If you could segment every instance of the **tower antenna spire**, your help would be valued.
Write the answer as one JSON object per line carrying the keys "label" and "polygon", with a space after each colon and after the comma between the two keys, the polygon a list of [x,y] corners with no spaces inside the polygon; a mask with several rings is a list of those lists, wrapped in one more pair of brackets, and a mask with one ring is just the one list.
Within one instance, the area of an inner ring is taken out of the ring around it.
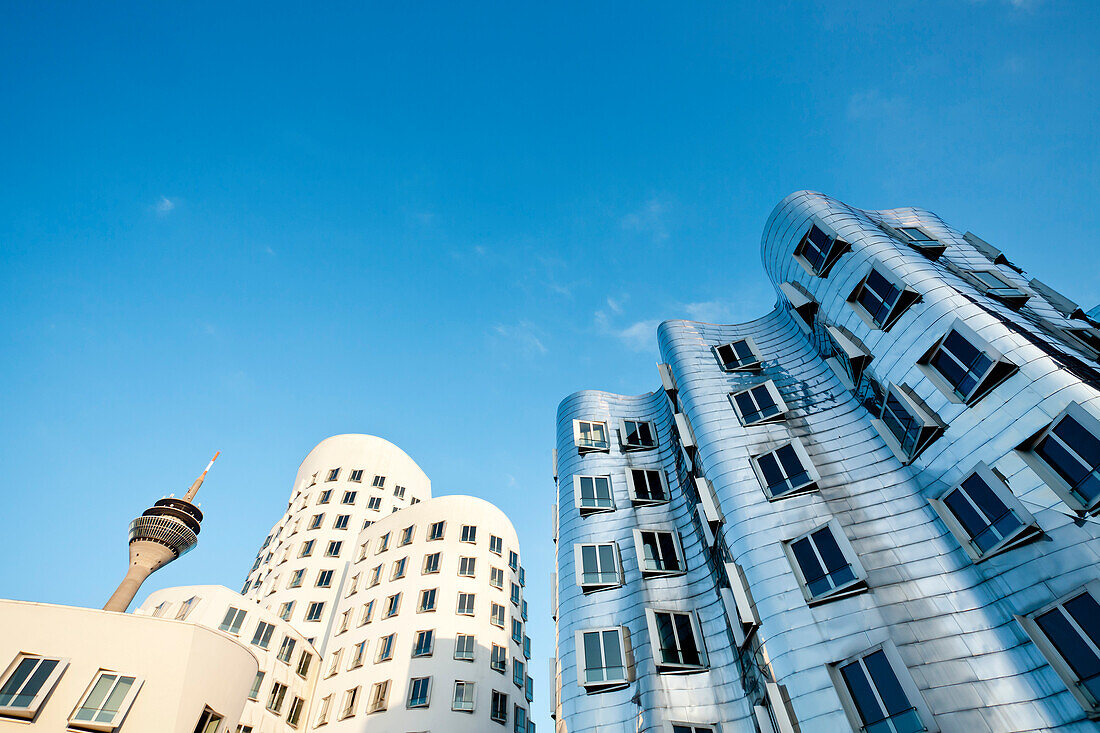
{"label": "tower antenna spire", "polygon": [[184,500],[189,502],[192,501],[202,484],[208,472],[220,454],[220,451],[217,451],[200,475],[193,483],[185,495]]}

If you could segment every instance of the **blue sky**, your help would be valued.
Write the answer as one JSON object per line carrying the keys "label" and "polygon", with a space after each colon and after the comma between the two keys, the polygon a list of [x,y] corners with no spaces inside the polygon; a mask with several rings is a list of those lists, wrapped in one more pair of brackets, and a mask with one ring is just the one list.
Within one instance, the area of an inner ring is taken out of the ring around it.
{"label": "blue sky", "polygon": [[537,677],[535,720],[547,725],[545,663],[554,643],[549,613],[551,467],[556,403],[586,386],[636,394],[657,386],[655,327],[664,318],[740,321],[763,314],[775,301],[760,267],[759,236],[772,206],[793,190],[814,188],[866,209],[921,205],[1005,250],[1014,261],[1088,307],[1100,303],[1098,105],[1100,3],[1050,0],[853,3],[416,3],[94,4],[4,3],[0,34],[0,414],[0,460],[10,483],[1,494],[0,596],[101,606],[125,570],[125,524],[155,498],[184,490],[216,448],[223,452],[200,497],[207,515],[198,549],[154,576],[146,589],[188,583],[240,585],[256,550],[284,506],[297,465],[315,443],[336,432],[373,432],[402,446],[429,473],[437,493],[473,493],[497,503],[513,518],[524,546]]}

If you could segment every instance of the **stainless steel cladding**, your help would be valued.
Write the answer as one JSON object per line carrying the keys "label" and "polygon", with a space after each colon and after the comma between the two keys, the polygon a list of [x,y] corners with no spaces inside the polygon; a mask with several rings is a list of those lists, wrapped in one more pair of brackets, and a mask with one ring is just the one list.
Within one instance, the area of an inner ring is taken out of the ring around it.
{"label": "stainless steel cladding", "polygon": [[780,202],[767,222],[762,244],[764,266],[780,297],[774,312],[740,326],[668,321],[659,327],[661,390],[634,398],[587,390],[566,398],[559,407],[556,455],[558,490],[555,699],[558,732],[854,731],[1093,731],[1100,713],[1100,530],[1095,515],[1100,506],[1100,325],[1068,299],[1026,275],[994,247],[922,210],[861,211],[817,193],[799,192]]}

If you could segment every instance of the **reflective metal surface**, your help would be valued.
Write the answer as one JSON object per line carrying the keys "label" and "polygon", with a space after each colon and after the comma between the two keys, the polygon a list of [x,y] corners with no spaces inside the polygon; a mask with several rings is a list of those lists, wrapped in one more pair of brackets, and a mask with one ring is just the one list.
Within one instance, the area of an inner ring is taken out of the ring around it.
{"label": "reflective metal surface", "polygon": [[[1100,417],[1100,373],[1093,353],[1064,332],[1090,323],[1066,317],[1064,305],[1019,273],[993,248],[918,208],[867,213],[816,193],[798,192],[781,201],[768,220],[762,242],[764,268],[780,296],[775,311],[740,326],[668,321],[658,329],[664,389],[634,398],[587,390],[570,396],[559,406],[557,431],[558,521],[556,716],[558,731],[671,731],[671,721],[721,726],[721,731],[842,731],[854,728],[837,687],[836,665],[882,643],[895,648],[928,729],[950,731],[1097,730],[1085,711],[1015,618],[1034,612],[1100,576],[1100,527],[1094,517],[1075,513],[1017,449],[1072,403]],[[976,563],[930,504],[982,462],[1005,481],[1011,493],[1032,516],[1042,534]],[[809,605],[783,544],[830,521],[842,531],[865,574],[863,592]],[[1010,365],[1005,377],[970,405],[945,391],[921,361],[958,319]],[[710,662],[709,670],[687,675],[658,674],[645,617],[647,607],[697,612]],[[634,680],[624,689],[588,694],[578,683],[577,630],[623,625],[628,629]],[[749,458],[798,439],[816,471],[816,489],[769,501]],[[682,576],[643,580],[637,567],[633,530],[643,527],[674,528],[680,535],[688,571]],[[574,544],[617,541],[622,556],[623,586],[583,594],[575,581]],[[890,383],[928,422],[915,458],[884,439],[879,407]],[[849,301],[873,265],[902,286],[905,306],[882,331]],[[729,396],[770,380],[786,408],[780,421],[744,427]],[[627,491],[626,468],[661,467],[668,473],[671,502],[633,507]],[[820,278],[793,255],[812,223],[847,244]],[[581,516],[574,499],[574,475],[611,475],[616,510]],[[758,624],[744,639],[729,621],[733,596],[725,562],[740,565]],[[760,370],[724,371],[712,347],[751,337],[763,364]],[[652,420],[658,432],[657,450],[623,452],[618,419]],[[610,451],[581,453],[574,442],[573,420],[606,420],[611,435]],[[981,288],[971,273],[993,270],[1005,281],[1012,297]],[[933,241],[921,250],[904,242],[901,227],[920,227]],[[863,349],[858,385],[838,364]]]}

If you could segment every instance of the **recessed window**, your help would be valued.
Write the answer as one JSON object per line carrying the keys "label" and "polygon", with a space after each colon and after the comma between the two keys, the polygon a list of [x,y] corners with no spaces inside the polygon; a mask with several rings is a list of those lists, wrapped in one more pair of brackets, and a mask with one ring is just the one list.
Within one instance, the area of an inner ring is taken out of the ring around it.
{"label": "recessed window", "polygon": [[523,623],[518,619],[512,618],[512,632],[511,637],[514,642],[518,644],[522,644],[523,638]]}
{"label": "recessed window", "polygon": [[342,545],[342,541],[330,541],[326,549],[325,556],[328,557],[338,557],[341,551]]}
{"label": "recessed window", "polygon": [[391,574],[391,580],[396,580],[405,577],[407,568],[407,557],[404,557],[394,562]]}
{"label": "recessed window", "polygon": [[934,384],[952,400],[972,405],[1015,372],[1017,368],[960,321],[956,321],[946,335],[935,343],[918,361],[924,372]]}
{"label": "recessed window", "polygon": [[796,247],[794,253],[794,258],[813,275],[820,277],[826,277],[830,268],[835,262],[849,247],[848,243],[838,238],[831,236],[815,224],[811,224],[809,229]]}
{"label": "recessed window", "polygon": [[919,401],[908,387],[888,384],[881,406],[879,418],[872,421],[872,423],[899,460],[906,464],[911,463],[935,440],[944,432],[945,428],[939,418]]}
{"label": "recessed window", "polygon": [[647,609],[646,614],[658,672],[687,672],[705,669],[708,663],[697,618],[693,613]]}
{"label": "recessed window", "polygon": [[519,557],[517,552],[513,551],[509,551],[509,556],[508,563],[508,567],[514,571],[518,571],[519,563]]}
{"label": "recessed window", "polygon": [[608,451],[610,447],[609,437],[606,422],[598,421],[574,420],[573,424],[575,444],[581,454],[596,451]]}
{"label": "recessed window", "polygon": [[612,495],[610,476],[586,476],[574,475],[574,481],[575,499],[576,505],[582,515],[599,512],[613,511],[615,507]]}
{"label": "recessed window", "polygon": [[672,723],[672,733],[714,733],[715,729],[713,726],[684,723]]}
{"label": "recessed window", "polygon": [[277,714],[280,713],[288,687],[286,685],[276,682],[272,687],[267,705],[267,709]]}
{"label": "recessed window", "polygon": [[392,659],[396,634],[392,633],[380,638],[378,644],[378,650],[376,656],[376,663],[380,663]]}
{"label": "recessed window", "polygon": [[880,265],[875,265],[847,299],[863,320],[872,328],[888,331],[909,307],[921,299],[918,293],[906,286]]}
{"label": "recessed window", "polygon": [[899,733],[909,732],[938,731],[938,727],[893,645],[888,642],[828,668],[853,728],[859,731],[895,731]]}
{"label": "recessed window", "polygon": [[224,717],[208,708],[204,708],[203,712],[200,716],[193,733],[217,733],[217,732]]}
{"label": "recessed window", "polygon": [[384,487],[386,477],[377,475],[373,479],[372,486],[378,488]]}
{"label": "recessed window", "polygon": [[274,630],[274,626],[265,622],[259,622],[255,630],[251,643],[263,649],[268,649],[271,638]]}
{"label": "recessed window", "polygon": [[312,655],[308,651],[302,650],[296,669],[296,674],[305,679],[308,675],[312,660]]}
{"label": "recessed window", "polygon": [[452,710],[464,712],[473,712],[475,708],[475,689],[476,683],[468,681],[456,681],[452,703]]}
{"label": "recessed window", "polygon": [[508,695],[493,689],[491,697],[490,719],[495,722],[506,724],[507,720],[508,702]]}
{"label": "recessed window", "polygon": [[663,470],[655,469],[628,469],[626,473],[631,494],[631,500],[636,505],[647,505],[664,503],[668,501],[669,495],[666,476]]}
{"label": "recessed window", "polygon": [[346,530],[350,519],[350,515],[338,515],[334,522],[334,529],[341,530]]}
{"label": "recessed window", "polygon": [[521,660],[514,658],[512,659],[513,679],[513,683],[521,689],[523,688],[526,668],[525,663]]}
{"label": "recessed window", "polygon": [[[295,697],[292,702],[287,714],[287,723],[292,727],[297,728],[299,724],[304,706],[304,699],[299,697]],[[210,732],[212,733],[216,733],[216,728]]]}
{"label": "recessed window", "polygon": [[396,486],[393,493],[394,496],[399,499],[404,499],[406,491],[405,487],[400,486]]}
{"label": "recessed window", "polygon": [[418,603],[417,611],[422,613],[435,611],[436,607],[436,601],[437,589],[434,588],[430,589],[425,589],[421,591]]}
{"label": "recessed window", "polygon": [[454,656],[455,660],[469,661],[473,661],[475,654],[475,636],[466,634],[459,634],[456,636]]}
{"label": "recessed window", "polygon": [[502,538],[494,535],[490,535],[489,550],[495,554],[500,555],[502,554]]}
{"label": "recessed window", "polygon": [[503,605],[495,603],[491,603],[490,621],[494,625],[503,628],[505,623],[505,608]]}
{"label": "recessed window", "polygon": [[490,586],[497,588],[503,588],[504,582],[504,572],[502,568],[490,567]]}
{"label": "recessed window", "polygon": [[1100,420],[1077,403],[1072,403],[1042,430],[1017,447],[1028,464],[1067,505],[1077,511],[1094,512],[1100,507]]}
{"label": "recessed window", "polygon": [[713,347],[713,350],[720,365],[725,371],[758,371],[761,367],[761,358],[755,344],[751,338],[746,338]]}
{"label": "recessed window", "polygon": [[353,505],[355,502],[357,496],[357,492],[353,491],[346,491],[342,498],[341,503],[345,505]]}
{"label": "recessed window", "polygon": [[817,488],[816,483],[819,479],[813,465],[800,441],[793,439],[772,450],[752,457],[752,466],[769,500],[774,500],[802,494]]}
{"label": "recessed window", "polygon": [[304,568],[293,571],[288,582],[288,588],[296,588],[302,586],[305,570]]}
{"label": "recessed window", "polygon": [[328,504],[331,500],[332,490],[325,490],[320,493],[318,499],[317,504],[321,505],[324,504]]}
{"label": "recessed window", "polygon": [[431,677],[417,677],[410,680],[407,704],[407,708],[426,708],[429,704],[430,685]]}
{"label": "recessed window", "polygon": [[429,656],[432,654],[434,646],[434,630],[424,630],[418,632],[415,639],[412,657],[420,657]]}
{"label": "recessed window", "polygon": [[239,633],[247,614],[245,610],[229,607],[219,627],[219,630],[235,635]]}
{"label": "recessed window", "polygon": [[623,448],[627,450],[638,450],[655,448],[657,445],[656,432],[651,422],[625,419],[620,421],[620,438]]}
{"label": "recessed window", "polygon": [[511,586],[510,600],[513,605],[518,606],[520,602],[521,590],[520,586],[516,583],[512,583]]}
{"label": "recessed window", "polygon": [[318,727],[328,722],[332,699],[333,696],[331,694],[321,699],[320,704],[320,708],[315,723],[315,727]]}
{"label": "recessed window", "polygon": [[853,334],[836,326],[826,325],[825,329],[833,346],[833,354],[825,360],[849,390],[856,390],[859,386],[866,367],[873,358],[871,353]]}
{"label": "recessed window", "polygon": [[355,482],[362,482],[363,470],[361,469],[353,469],[350,474],[349,480]]}
{"label": "recessed window", "polygon": [[931,503],[973,561],[978,562],[1036,537],[1041,533],[1033,517],[1015,497],[1003,479],[983,463],[979,463],[966,478]]}
{"label": "recessed window", "polygon": [[617,546],[613,543],[600,544],[574,545],[574,561],[576,565],[577,583],[585,592],[619,586],[622,582]]}
{"label": "recessed window", "polygon": [[462,577],[475,577],[476,559],[472,557],[461,557],[460,560],[458,575]]}
{"label": "recessed window", "polygon": [[[344,702],[338,719],[345,719],[354,716],[356,712],[359,697],[360,687],[355,687],[346,691],[344,697]],[[372,700],[367,712],[373,712],[377,709],[384,709],[385,705],[383,701],[381,708],[374,707],[377,703],[372,694]],[[387,682],[375,684],[375,689],[380,685],[385,685],[388,692],[388,680]]]}
{"label": "recessed window", "polygon": [[307,608],[305,619],[307,621],[320,621],[324,607],[324,602],[311,602]]}
{"label": "recessed window", "polygon": [[490,666],[492,670],[503,673],[506,669],[507,663],[507,651],[505,647],[493,643],[491,649]]}
{"label": "recessed window", "polygon": [[901,237],[904,242],[919,252],[934,260],[938,258],[946,249],[946,245],[933,237],[919,227],[911,226],[895,227],[895,230]]}
{"label": "recessed window", "polygon": [[403,546],[412,543],[414,532],[414,526],[410,526],[401,531],[399,546]]}
{"label": "recessed window", "polygon": [[445,524],[444,520],[432,523],[429,527],[428,538],[429,541],[437,540],[441,540],[444,538]]}
{"label": "recessed window", "polygon": [[276,658],[283,663],[289,664],[296,644],[296,641],[292,638],[285,635]]}
{"label": "recessed window", "polygon": [[379,538],[379,545],[376,554],[380,554],[388,550],[390,539],[391,533],[387,532]]}
{"label": "recessed window", "polygon": [[336,633],[338,635],[346,632],[350,625],[353,609],[349,608],[341,614],[341,622]]}
{"label": "recessed window", "polygon": [[257,701],[259,698],[259,692],[265,675],[265,671],[258,671],[254,677],[253,683],[247,696],[249,700]]}
{"label": "recessed window", "polygon": [[377,586],[380,582],[383,565],[381,563],[372,569],[370,578],[367,587],[369,588]]}
{"label": "recessed window", "polygon": [[341,468],[335,468],[329,470],[326,481],[335,481],[338,479],[340,472]]}
{"label": "recessed window", "polygon": [[141,680],[133,676],[122,675],[115,672],[100,670],[97,674],[91,687],[69,719],[70,727],[107,731],[112,731],[122,722],[142,684]]}
{"label": "recessed window", "polygon": [[1079,704],[1094,718],[1100,711],[1100,582],[1095,581],[1026,616],[1017,618],[1048,662],[1059,675]]}
{"label": "recessed window", "polygon": [[320,528],[323,521],[324,513],[313,515],[307,529],[313,530]]}
{"label": "recessed window", "polygon": [[399,611],[401,597],[402,593],[398,593],[387,597],[383,618],[388,618],[396,615]]}
{"label": "recessed window", "polygon": [[441,553],[437,552],[435,553],[427,554],[424,556],[424,560],[422,574],[434,574],[439,572],[440,566]]}
{"label": "recessed window", "polygon": [[780,292],[790,305],[795,324],[805,333],[809,334],[813,332],[818,311],[820,306],[799,282],[782,282],[778,287]]}
{"label": "recessed window", "polygon": [[364,604],[359,625],[364,625],[370,623],[373,618],[373,613],[375,606],[375,600],[372,600]]}
{"label": "recessed window", "polygon": [[381,498],[376,496],[372,496],[368,498],[368,502],[367,507],[369,510],[380,511],[381,507]]}
{"label": "recessed window", "polygon": [[811,605],[861,592],[866,589],[866,575],[855,553],[836,520],[831,520],[826,524],[784,543],[784,548],[787,553],[807,601]]}
{"label": "recessed window", "polygon": [[477,527],[470,525],[462,525],[461,530],[460,541],[466,543],[476,543],[476,535]]}
{"label": "recessed window", "polygon": [[685,571],[683,553],[677,533],[670,531],[641,529],[643,530],[634,530],[635,545],[638,555],[639,568],[643,577],[655,577],[679,574]]}
{"label": "recessed window", "polygon": [[589,693],[602,691],[627,685],[629,681],[625,653],[625,647],[622,627],[584,630],[576,633],[576,647],[582,662],[578,667],[579,681],[582,687]]}
{"label": "recessed window", "polygon": [[51,691],[68,665],[68,659],[46,657],[29,654],[19,654],[14,661],[0,684],[0,715],[29,719],[33,719],[45,698]]}
{"label": "recessed window", "polygon": [[995,270],[980,270],[968,272],[969,277],[980,291],[1014,308],[1024,305],[1031,297],[1029,293],[1015,284],[1002,273]]}
{"label": "recessed window", "polygon": [[750,426],[781,421],[788,409],[772,381],[768,381],[739,392],[731,393],[730,399],[743,426]]}
{"label": "recessed window", "polygon": [[280,605],[279,616],[283,621],[289,621],[292,613],[295,602],[291,601],[289,602],[285,602]]}
{"label": "recessed window", "polygon": [[475,594],[469,593],[459,593],[458,595],[457,608],[456,613],[460,615],[474,615],[474,606]]}
{"label": "recessed window", "polygon": [[527,710],[518,704],[514,706],[514,716],[513,733],[529,733],[528,727]]}

